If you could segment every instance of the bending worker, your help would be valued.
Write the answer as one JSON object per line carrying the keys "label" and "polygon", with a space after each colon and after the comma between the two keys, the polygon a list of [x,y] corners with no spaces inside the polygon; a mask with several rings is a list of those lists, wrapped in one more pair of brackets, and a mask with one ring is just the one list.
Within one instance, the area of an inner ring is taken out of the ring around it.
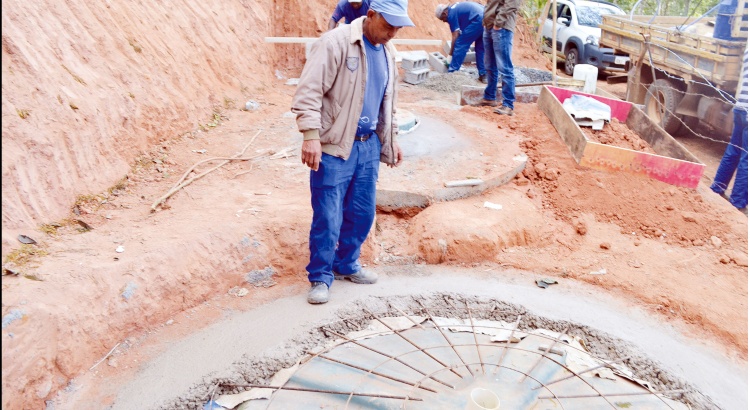
{"label": "bending worker", "polygon": [[359,260],[361,247],[372,227],[376,211],[376,185],[379,175],[379,163],[383,162],[392,167],[400,165],[403,155],[397,140],[398,124],[395,118],[398,75],[395,59],[396,51],[390,42],[402,26],[414,26],[407,12],[408,0],[372,0],[367,15],[325,33],[313,43],[292,102],[298,128],[303,134],[301,160],[310,170],[312,221],[309,237],[310,261],[306,268],[311,285],[307,301],[312,304],[326,303],[329,299],[329,289],[335,279],[346,279],[359,284],[374,284],[378,278],[377,273],[363,269]]}
{"label": "bending worker", "polygon": [[329,21],[328,29],[330,30],[336,27],[339,21],[343,18],[345,19],[345,24],[351,24],[351,22],[358,18],[366,15],[369,8],[370,0],[340,0],[335,8],[331,18]]}
{"label": "bending worker", "polygon": [[458,71],[461,67],[469,50],[472,43],[475,44],[476,61],[480,82],[486,82],[486,72],[484,62],[483,27],[482,22],[484,11],[484,6],[480,4],[470,1],[466,1],[451,5],[441,4],[437,6],[435,13],[436,17],[441,20],[448,23],[452,34],[451,49],[449,53],[452,57],[448,72]]}

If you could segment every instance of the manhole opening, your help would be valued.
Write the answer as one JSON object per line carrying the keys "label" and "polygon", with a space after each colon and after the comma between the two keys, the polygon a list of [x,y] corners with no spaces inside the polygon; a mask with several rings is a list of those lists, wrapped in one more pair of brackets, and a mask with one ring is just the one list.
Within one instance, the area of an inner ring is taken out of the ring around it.
{"label": "manhole opening", "polygon": [[237,363],[231,374],[202,383],[164,408],[251,409],[328,408],[355,409],[373,408],[384,409],[592,409],[605,408],[692,409],[717,408],[713,403],[686,382],[659,369],[658,364],[625,342],[588,327],[569,322],[556,321],[535,315],[520,306],[497,300],[453,294],[434,294],[415,296],[365,299],[338,313],[338,318],[323,324],[307,334],[285,344],[266,356]]}

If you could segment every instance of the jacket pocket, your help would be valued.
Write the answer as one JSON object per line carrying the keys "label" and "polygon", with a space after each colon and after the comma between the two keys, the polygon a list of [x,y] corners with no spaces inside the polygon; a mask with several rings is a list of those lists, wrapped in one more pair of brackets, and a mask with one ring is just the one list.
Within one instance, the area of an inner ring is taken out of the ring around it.
{"label": "jacket pocket", "polygon": [[334,101],[333,101],[330,109],[326,110],[322,113],[321,120],[321,125],[322,129],[326,130],[330,129],[331,125],[333,124],[340,113],[341,109],[342,109],[341,105]]}

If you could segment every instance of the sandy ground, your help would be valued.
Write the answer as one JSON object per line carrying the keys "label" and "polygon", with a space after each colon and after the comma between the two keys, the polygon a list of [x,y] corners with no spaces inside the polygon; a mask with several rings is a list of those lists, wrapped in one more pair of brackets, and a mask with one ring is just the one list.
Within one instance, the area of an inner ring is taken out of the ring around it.
{"label": "sandy ground", "polygon": [[[3,408],[40,408],[60,392],[81,394],[61,401],[79,409],[78,398],[105,405],[114,402],[118,377],[133,377],[133,368],[149,368],[148,360],[180,338],[216,322],[233,310],[246,310],[284,296],[303,298],[310,214],[306,170],[299,162],[299,134],[288,111],[294,90],[285,80],[299,75],[300,46],[267,46],[256,57],[284,69],[273,73],[253,66],[244,74],[239,44],[264,35],[317,35],[328,14],[305,3],[252,7],[240,2],[232,19],[217,24],[208,4],[187,1],[185,15],[165,22],[165,33],[147,28],[166,12],[155,5],[132,9],[78,9],[56,9],[52,20],[37,9],[38,27],[3,6],[3,77],[3,126],[3,253],[6,257],[18,248],[17,233],[34,237],[43,253],[12,268],[22,274],[2,277]],[[477,197],[437,204],[410,218],[381,212],[363,251],[363,263],[407,269],[424,262],[483,270],[483,263],[583,284],[641,309],[666,326],[676,326],[691,339],[706,342],[739,366],[747,366],[747,218],[702,185],[693,191],[629,175],[603,173],[577,166],[547,118],[532,104],[519,104],[514,117],[498,117],[489,108],[455,107],[456,97],[414,87],[402,87],[401,102],[417,115],[438,116],[454,128],[470,130],[466,139],[487,159],[507,157],[507,149],[526,153],[530,161],[522,177]],[[229,163],[176,193],[156,213],[149,210],[198,160],[236,155],[244,148],[259,160]],[[30,54],[24,39],[37,31],[72,33],[57,46],[66,52]],[[31,94],[24,91],[44,67],[69,82],[58,95],[56,85]],[[518,35],[517,64],[544,69],[546,61],[526,45],[531,36]],[[425,18],[422,26],[402,35],[413,38],[447,37],[447,29],[433,18]],[[203,45],[164,46],[156,38],[181,38],[191,26]],[[303,29],[279,16],[293,12],[313,15],[317,24]],[[103,27],[126,27],[130,16],[141,14],[137,36],[114,30],[110,39]],[[104,48],[70,51],[81,33],[96,33],[90,45]],[[242,19],[264,22],[262,32],[248,29],[237,35]],[[97,68],[84,63],[99,53],[111,61]],[[250,97],[261,105],[257,111],[239,110]],[[215,52],[228,58],[211,60],[213,44],[231,44]],[[384,183],[402,171],[382,169],[380,177]],[[236,286],[249,290],[244,298],[227,295]],[[50,21],[82,24],[86,30],[54,25]],[[27,122],[16,110],[36,106]],[[115,359],[96,364],[116,345]],[[414,0],[410,4],[428,11],[432,3]],[[187,67],[169,79],[169,66]],[[503,205],[502,211],[485,208],[484,201]],[[412,177],[432,179],[429,169]],[[174,101],[193,101],[186,109]],[[196,58],[217,65],[193,63]]]}

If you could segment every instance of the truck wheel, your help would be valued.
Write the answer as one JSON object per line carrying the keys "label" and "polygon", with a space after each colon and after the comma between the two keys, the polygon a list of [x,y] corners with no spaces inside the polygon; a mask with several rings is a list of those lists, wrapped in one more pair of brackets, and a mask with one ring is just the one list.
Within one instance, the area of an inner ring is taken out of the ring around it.
{"label": "truck wheel", "polygon": [[566,54],[565,65],[565,74],[572,76],[574,72],[574,68],[578,61],[578,51],[576,47],[571,47]]}
{"label": "truck wheel", "polygon": [[664,79],[658,79],[649,86],[644,102],[646,114],[666,131],[671,134],[675,133],[680,128],[681,124],[677,116],[674,115],[676,109],[684,94],[668,80]]}

